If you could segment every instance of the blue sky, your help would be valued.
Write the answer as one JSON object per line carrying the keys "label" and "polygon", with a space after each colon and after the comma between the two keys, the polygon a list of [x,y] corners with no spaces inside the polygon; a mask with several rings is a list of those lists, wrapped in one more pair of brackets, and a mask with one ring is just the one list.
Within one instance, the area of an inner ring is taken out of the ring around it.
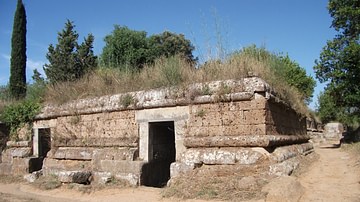
{"label": "blue sky", "polygon": [[[328,0],[198,0],[184,0],[180,1],[158,0],[101,0],[63,0],[59,1],[41,0],[23,0],[27,14],[27,78],[30,83],[32,72],[36,68],[43,73],[42,66],[47,63],[46,56],[49,44],[57,44],[57,33],[62,30],[67,19],[74,21],[76,31],[80,34],[79,43],[89,32],[95,36],[94,48],[95,54],[100,54],[104,45],[103,38],[112,32],[114,24],[125,25],[131,29],[145,31],[150,35],[162,32],[166,30],[184,34],[186,38],[190,39],[196,48],[194,55],[204,60],[215,54],[219,43],[223,46],[226,52],[231,52],[253,44],[264,46],[269,50],[275,52],[288,53],[290,57],[304,67],[309,75],[314,76],[313,66],[327,40],[332,39],[336,33],[330,26],[332,20],[328,13],[327,7]],[[17,0],[0,0],[0,85],[8,84],[10,60],[12,24]],[[324,85],[318,83],[315,90],[314,101],[310,106],[314,108],[319,91],[323,89]]]}

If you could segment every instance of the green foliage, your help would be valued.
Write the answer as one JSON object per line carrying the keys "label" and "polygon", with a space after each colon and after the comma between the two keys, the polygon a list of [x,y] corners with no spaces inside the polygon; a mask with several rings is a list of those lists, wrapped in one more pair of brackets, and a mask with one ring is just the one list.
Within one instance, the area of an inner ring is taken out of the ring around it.
{"label": "green foliage", "polygon": [[28,88],[27,92],[26,99],[33,100],[37,100],[42,101],[44,98],[46,90],[46,83],[44,79],[45,78],[42,78],[40,73],[36,70],[38,69],[34,69],[32,78],[34,82],[33,83],[28,85],[27,90]]}
{"label": "green foliage", "polygon": [[[326,94],[331,95],[334,106],[336,109],[336,119],[339,120],[339,117],[343,117],[342,120],[357,120],[359,122],[360,111],[359,107],[360,99],[360,45],[360,3],[356,0],[330,0],[328,7],[330,15],[333,17],[332,25],[338,33],[333,40],[328,41],[326,45],[321,52],[319,60],[314,61],[316,64],[314,68],[317,78],[322,82],[327,82]],[[322,107],[321,102],[318,110],[320,114],[325,114],[328,109],[328,106]],[[321,110],[326,110],[325,112]]]}
{"label": "green foliage", "polygon": [[76,31],[74,30],[75,26],[72,22],[68,20],[65,24],[65,28],[58,35],[58,44],[54,47],[51,43],[48,49],[48,52],[46,56],[50,64],[45,64],[44,69],[47,77],[51,83],[61,82],[68,81],[73,81],[78,79],[82,77],[85,73],[90,71],[94,69],[97,65],[96,61],[96,57],[93,52],[93,45],[94,39],[93,35],[89,34],[84,40],[84,42],[79,45],[77,41],[78,35]]}
{"label": "green foliage", "polygon": [[14,17],[13,29],[11,43],[11,56],[10,73],[9,86],[10,92],[12,97],[16,99],[23,99],[26,95],[26,13],[25,8],[22,2],[22,0],[18,0],[17,5],[16,11]]}
{"label": "green foliage", "polygon": [[254,58],[255,59],[266,64],[270,70],[274,72],[276,78],[281,84],[282,80],[290,86],[295,87],[301,95],[302,99],[305,103],[309,103],[311,101],[316,83],[312,77],[307,75],[305,69],[301,67],[298,63],[290,59],[288,55],[284,56],[280,54],[271,53],[264,48],[258,48],[255,46],[249,46],[234,54],[244,54]]}
{"label": "green foliage", "polygon": [[135,101],[132,95],[128,94],[126,94],[120,98],[120,104],[126,108],[132,104],[135,104]]}
{"label": "green foliage", "polygon": [[163,32],[163,33],[150,36],[148,39],[148,41],[150,53],[148,60],[149,61],[151,62],[158,58],[163,57],[168,57],[172,56],[179,55],[183,56],[188,62],[196,62],[196,60],[192,54],[192,51],[195,49],[190,40],[186,39],[184,35],[182,34],[177,34],[167,31]]}
{"label": "green foliage", "polygon": [[304,68],[300,67],[300,65],[296,62],[290,59],[288,55],[284,57],[280,57],[281,62],[284,64],[284,68],[281,69],[281,77],[285,78],[286,82],[291,86],[295,87],[302,94],[303,98],[303,99],[307,104],[311,102],[311,99],[313,95],[314,89],[316,85],[316,81],[310,76],[307,76],[306,71]]}
{"label": "green foliage", "polygon": [[23,101],[11,104],[11,105],[6,106],[4,110],[1,115],[1,120],[10,127],[10,132],[12,136],[16,136],[16,132],[18,128],[19,128],[24,125],[23,124],[31,122],[39,111],[40,111],[41,106],[40,106],[39,102],[38,102],[34,100],[23,100]]}
{"label": "green foliage", "polygon": [[336,120],[337,118],[337,113],[339,109],[336,108],[333,98],[329,93],[330,92],[326,91],[321,93],[320,94],[318,97],[318,114],[317,114],[321,120],[325,123]]}
{"label": "green foliage", "polygon": [[104,65],[110,67],[135,68],[141,68],[145,64],[148,53],[147,47],[146,36],[147,33],[144,31],[138,31],[132,30],[126,27],[127,26],[122,27],[118,25],[115,25],[113,32],[105,37],[104,41],[106,43],[101,56],[101,60]]}
{"label": "green foliage", "polygon": [[194,48],[189,40],[185,39],[184,35],[180,34],[177,34],[166,31],[161,34],[159,34],[148,37],[146,31],[138,31],[132,30],[125,26],[115,25],[113,32],[105,37],[105,46],[101,55],[101,59],[102,65],[114,68],[128,69],[133,69],[137,70],[143,68],[146,63],[154,63],[155,60],[162,57],[169,57],[177,55],[181,55],[190,62],[195,62],[192,52]]}

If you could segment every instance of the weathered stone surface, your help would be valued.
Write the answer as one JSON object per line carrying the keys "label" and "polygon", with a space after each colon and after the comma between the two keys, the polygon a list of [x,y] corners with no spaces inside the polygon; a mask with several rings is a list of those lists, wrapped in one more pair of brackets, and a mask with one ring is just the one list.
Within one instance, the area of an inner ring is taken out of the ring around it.
{"label": "weathered stone surface", "polygon": [[85,147],[77,148],[66,147],[62,147],[57,149],[53,156],[53,158],[58,159],[80,160],[91,160],[93,155],[94,148],[83,148]]}
{"label": "weathered stone surface", "polygon": [[249,149],[243,149],[237,150],[235,154],[236,162],[237,164],[246,165],[255,164],[261,160],[265,160],[268,159],[269,154],[265,149],[261,148],[253,148]]}
{"label": "weathered stone surface", "polygon": [[140,173],[142,167],[145,162],[141,161],[135,161],[117,160],[101,160],[100,163],[99,168],[98,166],[99,171],[105,172],[116,173]]}
{"label": "weathered stone surface", "polygon": [[131,185],[135,186],[139,185],[140,174],[130,173],[117,173],[115,176],[116,179],[124,180],[128,182]]}
{"label": "weathered stone surface", "polygon": [[7,147],[30,147],[31,145],[31,141],[7,141],[6,144]]}
{"label": "weathered stone surface", "polygon": [[281,162],[296,156],[306,154],[314,149],[312,143],[303,143],[305,144],[300,144],[287,146],[277,147],[271,155],[271,159],[277,162]]}
{"label": "weathered stone surface", "polygon": [[20,147],[16,148],[12,148],[6,149],[3,153],[2,161],[3,160],[5,162],[12,162],[12,159],[10,158],[18,157],[22,158],[31,156],[32,155],[32,151],[31,147]]}
{"label": "weathered stone surface", "polygon": [[29,174],[24,175],[24,179],[28,182],[32,183],[36,180],[41,176],[43,175],[42,171],[40,170],[41,171],[36,171]]}
{"label": "weathered stone surface", "polygon": [[88,138],[78,138],[74,139],[63,137],[58,138],[54,145],[58,147],[137,147],[138,137],[131,136],[133,137],[117,138],[110,138],[112,137],[104,138],[100,137]]}
{"label": "weathered stone surface", "polygon": [[[106,112],[119,111],[131,109],[137,109],[180,106],[193,103],[197,96],[192,100],[188,94],[204,84],[191,84],[188,88],[181,91],[181,89],[167,88],[152,90],[126,93],[126,94],[109,95],[96,98],[91,98],[74,101],[58,106],[53,106],[49,105],[44,107],[39,115],[36,116],[37,119],[45,119],[60,116],[66,116],[73,115],[75,112],[79,114],[90,114]],[[205,84],[210,87],[211,92],[217,92],[226,86],[236,91],[229,95],[227,101],[232,101],[247,100],[251,98],[255,92],[267,92],[270,88],[263,80],[257,77],[252,77],[239,80],[213,81]],[[124,95],[132,96],[137,102],[133,103],[129,106],[122,106],[120,100]],[[216,101],[219,98],[209,98],[208,103]],[[204,99],[198,99],[199,103],[204,103]],[[181,93],[174,94],[176,91]]]}
{"label": "weathered stone surface", "polygon": [[184,174],[192,170],[196,167],[195,164],[188,164],[179,162],[175,162],[170,165],[170,176],[171,178],[176,177],[182,174]]}
{"label": "weathered stone surface", "polygon": [[105,184],[110,182],[113,175],[109,172],[93,172],[92,174],[93,182],[97,184]]}
{"label": "weathered stone surface", "polygon": [[58,179],[60,182],[67,183],[71,183],[88,184],[89,182],[89,180],[91,176],[91,172],[89,171],[61,171],[57,173]]}
{"label": "weathered stone surface", "polygon": [[304,193],[305,190],[303,186],[296,179],[296,178],[288,176],[283,176],[273,180],[262,189],[262,193],[263,192],[267,193],[266,200],[266,201],[271,202],[290,202],[299,201],[299,200]]}
{"label": "weathered stone surface", "polygon": [[12,167],[11,173],[14,175],[21,175],[29,173],[29,158],[13,158]]}
{"label": "weathered stone surface", "polygon": [[255,164],[261,159],[267,159],[266,155],[264,155],[266,151],[262,152],[257,151],[250,148],[249,149],[229,148],[193,148],[189,149],[182,154],[181,162],[185,163],[187,165],[199,164],[220,165],[232,165],[237,163],[246,165],[251,164]]}
{"label": "weathered stone surface", "polygon": [[2,151],[2,155],[1,156],[2,162],[7,163],[12,163],[13,158],[11,154],[11,150],[9,149],[5,149],[7,150]]}
{"label": "weathered stone surface", "polygon": [[27,157],[31,156],[32,152],[32,148],[30,147],[24,147],[20,148],[13,148],[9,149],[12,157],[19,157],[24,158],[22,157]]}
{"label": "weathered stone surface", "polygon": [[93,151],[92,166],[95,171],[98,171],[101,166],[101,161],[104,160],[124,160],[131,161],[135,160],[138,156],[138,149],[136,148],[98,148]]}
{"label": "weathered stone surface", "polygon": [[49,158],[45,158],[43,164],[43,171],[44,175],[49,175],[53,173],[56,173],[60,171],[70,171],[87,170],[91,170],[91,162],[89,161],[68,160],[61,160]]}
{"label": "weathered stone surface", "polygon": [[329,139],[340,140],[342,138],[344,131],[344,126],[340,123],[327,123],[324,127],[324,135],[325,139]]}
{"label": "weathered stone surface", "polygon": [[0,163],[0,175],[9,175],[13,173],[11,173],[12,169],[12,165],[11,163],[7,163],[3,162],[4,163]]}
{"label": "weathered stone surface", "polygon": [[202,137],[186,137],[184,140],[184,145],[189,148],[204,147],[265,147],[281,145],[301,143],[307,142],[310,138],[306,135],[302,136],[288,135],[243,135],[239,134],[239,136],[224,136]]}
{"label": "weathered stone surface", "polygon": [[270,175],[283,176],[287,176],[291,174],[299,165],[299,161],[295,158],[293,158],[288,160],[287,160],[280,163],[274,164],[269,167],[269,173]]}

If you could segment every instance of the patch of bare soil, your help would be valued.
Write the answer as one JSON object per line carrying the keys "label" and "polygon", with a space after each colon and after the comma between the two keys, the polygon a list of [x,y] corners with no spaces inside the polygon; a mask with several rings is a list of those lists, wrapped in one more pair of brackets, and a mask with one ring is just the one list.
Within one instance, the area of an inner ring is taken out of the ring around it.
{"label": "patch of bare soil", "polygon": [[360,168],[357,157],[356,158],[335,145],[330,144],[317,147],[315,150],[319,157],[308,169],[308,171],[300,175],[298,179],[305,188],[305,194],[301,197],[300,201],[308,202],[311,201],[319,201],[336,202],[341,201],[356,202],[360,201]]}

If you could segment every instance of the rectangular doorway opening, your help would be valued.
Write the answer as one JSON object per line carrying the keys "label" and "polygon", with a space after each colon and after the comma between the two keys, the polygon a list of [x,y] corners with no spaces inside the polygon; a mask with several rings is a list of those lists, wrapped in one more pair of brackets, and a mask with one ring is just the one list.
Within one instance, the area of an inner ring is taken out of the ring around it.
{"label": "rectangular doorway opening", "polygon": [[141,184],[147,186],[157,187],[161,187],[165,186],[167,182],[170,178],[170,164],[174,162],[176,157],[175,142],[175,134],[174,121],[166,121],[164,122],[149,122],[149,130],[148,155],[149,162],[143,166],[142,170],[141,179]]}
{"label": "rectangular doorway opening", "polygon": [[45,158],[48,152],[50,151],[51,147],[51,141],[50,128],[41,128],[43,129],[39,129],[38,136],[39,134],[39,157]]}
{"label": "rectangular doorway opening", "polygon": [[42,169],[44,159],[47,155],[47,154],[51,149],[51,132],[50,128],[40,128],[35,132],[34,143],[34,152],[35,158],[31,158],[29,162],[29,172],[38,171]]}

